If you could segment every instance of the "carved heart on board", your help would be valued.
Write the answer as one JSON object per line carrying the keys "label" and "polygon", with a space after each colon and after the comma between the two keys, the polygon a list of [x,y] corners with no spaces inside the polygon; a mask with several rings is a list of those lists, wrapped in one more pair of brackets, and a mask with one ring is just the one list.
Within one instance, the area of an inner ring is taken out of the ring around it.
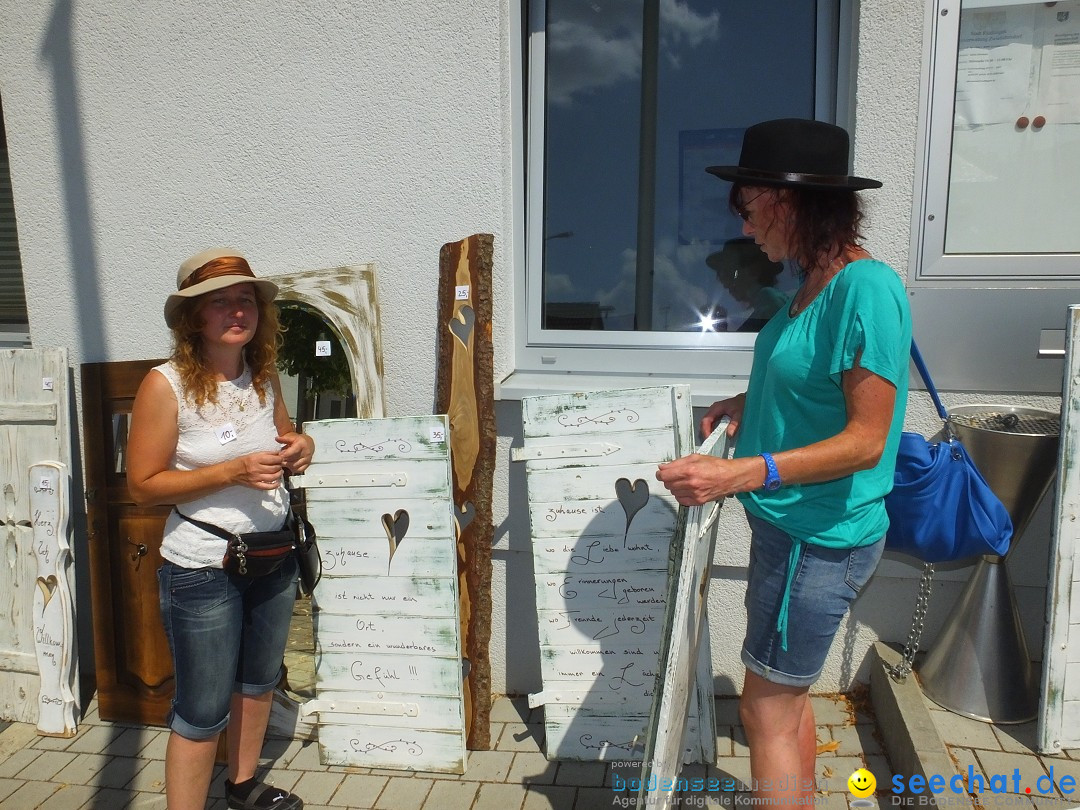
{"label": "carved heart on board", "polygon": [[470,502],[465,502],[460,508],[455,502],[455,517],[457,525],[457,532],[458,538],[464,532],[474,519],[476,515],[476,510],[474,505]]}
{"label": "carved heart on board", "polygon": [[469,339],[471,335],[475,321],[475,313],[471,306],[464,306],[459,311],[456,316],[451,319],[448,325],[450,330],[459,341],[467,348],[469,344]]}
{"label": "carved heart on board", "polygon": [[382,522],[388,538],[389,550],[388,570],[393,557],[408,531],[410,519],[407,510],[399,510],[392,516],[388,513],[383,513]]}
{"label": "carved heart on board", "polygon": [[43,612],[49,603],[55,592],[58,585],[58,581],[55,575],[50,574],[48,577],[37,576],[36,582],[44,597]]}
{"label": "carved heart on board", "polygon": [[624,533],[624,547],[631,522],[636,514],[645,506],[650,496],[647,482],[643,479],[638,479],[631,483],[627,478],[619,478],[615,483],[615,489],[618,500],[626,515],[626,529]]}

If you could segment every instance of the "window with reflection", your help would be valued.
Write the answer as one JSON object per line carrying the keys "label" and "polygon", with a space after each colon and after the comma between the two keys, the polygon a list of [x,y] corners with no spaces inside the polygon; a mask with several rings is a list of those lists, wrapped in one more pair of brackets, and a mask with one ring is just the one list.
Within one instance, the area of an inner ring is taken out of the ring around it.
{"label": "window with reflection", "polygon": [[785,302],[798,284],[792,269],[772,264],[742,233],[740,219],[727,208],[730,185],[704,172],[708,165],[737,163],[743,130],[755,122],[778,117],[834,118],[840,22],[839,2],[716,3],[696,0],[549,0],[530,9],[531,57],[530,116],[542,115],[543,126],[530,126],[528,317],[530,338],[553,343],[569,340],[568,330],[598,334],[569,341],[602,344],[606,333],[754,333]]}

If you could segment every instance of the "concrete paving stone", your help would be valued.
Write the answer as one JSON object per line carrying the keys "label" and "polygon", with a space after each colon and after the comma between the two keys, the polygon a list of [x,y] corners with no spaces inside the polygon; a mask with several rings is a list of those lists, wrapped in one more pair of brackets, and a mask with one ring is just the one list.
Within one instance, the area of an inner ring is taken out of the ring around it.
{"label": "concrete paving stone", "polygon": [[749,757],[749,749],[744,726],[735,726],[733,729],[733,756],[740,757]]}
{"label": "concrete paving stone", "polygon": [[[127,728],[122,730],[120,734],[115,737],[110,744],[107,753],[116,756],[124,756],[133,757],[141,755],[144,749],[152,743],[163,739],[167,744],[168,736],[159,730],[145,727],[140,728]],[[164,751],[162,748],[162,759]]]}
{"label": "concrete paving stone", "polygon": [[165,760],[168,742],[171,735],[170,731],[159,729],[154,729],[148,736],[148,740],[139,752],[138,756],[143,759]]}
{"label": "concrete paving stone", "polygon": [[542,751],[544,742],[544,726],[540,724],[515,722],[506,723],[496,745],[496,750],[503,751]]}
{"label": "concrete paving stone", "polygon": [[604,785],[607,775],[607,765],[603,762],[560,761],[555,784],[588,787],[599,787]]}
{"label": "concrete paving stone", "polygon": [[119,728],[109,725],[102,725],[82,728],[65,750],[74,753],[110,753],[109,749],[112,743],[125,732],[127,728]]}
{"label": "concrete paving stone", "polygon": [[[827,728],[832,740],[840,743],[839,747],[831,754],[837,756],[866,755],[879,755],[883,753],[881,746],[874,734],[874,727],[866,725],[835,725]],[[822,729],[818,728],[818,733],[821,743]],[[830,754],[819,754],[819,756],[829,756]]]}
{"label": "concrete paving stone", "polygon": [[544,754],[537,752],[518,752],[515,756],[510,770],[506,779],[507,783],[522,784],[554,784],[559,762],[548,760]]}
{"label": "concrete paving stone", "polygon": [[[1066,759],[1054,758],[1042,758],[1044,768],[1049,772],[1053,769],[1053,780],[1058,790],[1059,794],[1066,797],[1071,796],[1080,806],[1080,762]],[[1064,776],[1072,777],[1072,783],[1060,784]],[[1071,793],[1067,791],[1071,788]]]}
{"label": "concrete paving stone", "polygon": [[151,760],[146,762],[145,766],[136,773],[133,777],[124,787],[131,790],[155,793],[162,792],[165,786],[165,765],[164,760]]}
{"label": "concrete paving stone", "polygon": [[295,739],[288,742],[282,750],[279,757],[279,765],[282,767],[288,767],[305,745],[314,745],[317,749],[317,743]]}
{"label": "concrete paving stone", "polygon": [[1032,803],[1037,810],[1075,810],[1079,805],[1076,797],[1068,798],[1060,798],[1045,796],[1035,796],[1030,799]]}
{"label": "concrete paving stone", "polygon": [[454,782],[443,780],[436,780],[433,784],[424,805],[424,810],[470,810],[480,786],[476,783],[460,782]]}
{"label": "concrete paving stone", "polygon": [[27,770],[33,761],[44,753],[34,749],[26,748],[13,752],[0,763],[0,778],[9,777],[19,778],[29,776]]}
{"label": "concrete paving stone", "polygon": [[578,788],[568,786],[548,785],[528,785],[526,791],[525,801],[522,806],[522,810],[570,810],[574,805]]}
{"label": "concrete paving stone", "polygon": [[37,754],[25,775],[36,780],[51,781],[59,771],[74,761],[77,755],[68,751],[44,751]]}
{"label": "concrete paving stone", "polygon": [[[329,804],[331,798],[339,789],[344,779],[344,774],[326,771],[302,773],[294,786],[287,788],[306,802],[310,800],[313,803]],[[274,780],[273,784],[280,784]],[[282,771],[283,777],[286,772]]]}
{"label": "concrete paving stone", "polygon": [[991,725],[992,730],[996,737],[1002,750],[1020,753],[1030,753],[1036,750],[1037,744],[1037,723],[1033,721],[1028,723],[1004,725]]}
{"label": "concrete paving stone", "polygon": [[[481,784],[473,806],[473,810],[519,810],[524,802],[526,786],[518,784]],[[441,810],[441,808],[432,808],[432,810]]]}
{"label": "concrete paving stone", "polygon": [[37,807],[49,798],[60,786],[44,781],[27,781],[22,785],[5,800],[5,807],[22,810],[27,810]]}
{"label": "concrete paving stone", "polygon": [[[1039,758],[1033,755],[979,750],[975,750],[975,754],[982,765],[987,784],[983,791],[983,796],[991,792],[990,787],[1003,781],[998,777],[1004,777],[1005,792],[1024,794],[1026,788],[1031,788],[1034,793],[1037,789],[1037,781],[1048,774]],[[1046,787],[1050,787],[1048,778],[1042,782]],[[1019,783],[1017,786],[1015,777],[1019,773]]]}
{"label": "concrete paving stone", "polygon": [[532,711],[529,707],[527,697],[522,696],[512,697],[501,696],[493,700],[490,715],[490,719],[492,723],[530,722],[530,715]]}
{"label": "concrete paving stone", "polygon": [[95,788],[84,785],[63,785],[39,806],[36,810],[77,810],[95,798],[97,792]]}
{"label": "concrete paving stone", "polygon": [[[363,774],[346,774],[342,780],[340,785],[327,804],[359,808],[372,808],[389,780],[385,777]],[[306,797],[301,796],[305,801],[305,809],[308,803]]]}
{"label": "concrete paving stone", "polygon": [[718,757],[715,769],[715,777],[724,782],[734,779],[736,784],[749,785],[751,781],[750,762],[749,757]]}
{"label": "concrete paving stone", "polygon": [[112,808],[126,808],[136,795],[134,792],[122,789],[96,787],[92,802],[86,804],[84,810],[112,810]]}
{"label": "concrete paving stone", "polygon": [[505,723],[490,723],[489,730],[490,750],[499,750],[498,743],[504,727]]}
{"label": "concrete paving stone", "polygon": [[80,725],[88,725],[99,724],[103,722],[100,718],[98,711],[98,705],[95,699],[87,707],[82,718],[78,721]]}
{"label": "concrete paving stone", "polygon": [[853,714],[849,702],[841,696],[827,695],[829,696],[814,696],[810,698],[815,720],[815,725],[819,726],[826,725],[841,725],[853,721]]}
{"label": "concrete paving stone", "polygon": [[30,747],[40,750],[65,750],[77,737],[59,737],[42,735],[37,737],[30,743]]}
{"label": "concrete paving stone", "polygon": [[[812,806],[817,810],[848,810],[849,806],[847,796],[850,794],[844,793],[835,792],[815,797],[815,804]],[[740,804],[736,803],[735,807],[739,808]]]}
{"label": "concrete paving stone", "polygon": [[853,756],[839,756],[834,758],[818,757],[816,765],[816,775],[819,785],[828,785],[823,789],[827,792],[847,792],[847,780],[854,771],[864,767],[865,763],[861,757]]}
{"label": "concrete paving stone", "polygon": [[[314,771],[323,772],[329,769],[325,766],[320,763],[319,747],[317,743],[310,741],[306,741],[295,755],[287,764],[288,768],[309,771]],[[292,750],[287,747],[286,750]]]}
{"label": "concrete paving stone", "polygon": [[469,756],[467,771],[459,777],[460,781],[501,782],[505,781],[511,767],[515,754],[511,752],[495,751],[470,751]]}
{"label": "concrete paving stone", "polygon": [[984,778],[984,782],[986,776],[981,763],[977,758],[973,749],[954,747],[949,747],[948,750],[950,756],[955,763],[956,771],[967,779],[969,772],[969,765],[972,769],[971,774],[981,774]]}
{"label": "concrete paving stone", "polygon": [[[140,762],[126,758],[120,763],[122,767],[119,776],[120,781],[116,781],[117,773],[108,771],[108,766],[117,758],[99,754],[79,754],[55,775],[53,781],[76,785],[90,785],[117,788],[122,788],[134,774],[130,770],[133,764],[142,767]],[[107,781],[98,781],[104,778]]]}
{"label": "concrete paving stone", "polygon": [[733,727],[726,725],[718,725],[716,739],[716,752],[718,757],[728,757],[732,756],[733,746]]}
{"label": "concrete paving stone", "polygon": [[373,806],[379,810],[420,810],[423,806],[428,794],[433,786],[432,780],[423,778],[408,779],[395,777],[390,779]]}
{"label": "concrete paving stone", "polygon": [[[405,778],[413,776],[416,772],[412,771],[397,769],[377,769],[373,768],[369,770],[370,775],[383,776],[390,778]],[[438,774],[439,777],[447,776],[453,778],[457,776],[456,774]]]}
{"label": "concrete paving stone", "polygon": [[1031,810],[1035,806],[1029,797],[1010,794],[983,794],[978,797],[978,805],[985,810]]}
{"label": "concrete paving stone", "polygon": [[35,727],[25,723],[10,723],[0,734],[0,763],[16,752],[20,751],[32,745],[38,738]]}
{"label": "concrete paving stone", "polygon": [[930,714],[936,728],[943,742],[947,744],[986,750],[1001,750],[1001,746],[990,724],[984,723],[949,712],[932,710]]}
{"label": "concrete paving stone", "polygon": [[6,778],[0,778],[0,802],[3,802],[4,799],[20,787],[21,787],[24,782],[23,780]]}
{"label": "concrete paving stone", "polygon": [[164,793],[160,793],[138,792],[124,810],[167,810],[167,801]]}
{"label": "concrete paving stone", "polygon": [[[886,756],[882,754],[876,755],[868,755],[864,757],[865,763],[865,767],[874,775],[878,785],[879,792],[883,789],[890,790],[894,774]],[[949,776],[949,773],[943,776]]]}
{"label": "concrete paving stone", "polygon": [[734,697],[729,698],[716,698],[715,703],[715,721],[718,726],[725,725],[741,725],[741,720],[739,716],[739,699]]}
{"label": "concrete paving stone", "polygon": [[623,807],[628,800],[636,800],[636,793],[632,795],[616,793],[606,788],[579,787],[577,793],[576,799],[573,805],[573,810],[606,810]]}

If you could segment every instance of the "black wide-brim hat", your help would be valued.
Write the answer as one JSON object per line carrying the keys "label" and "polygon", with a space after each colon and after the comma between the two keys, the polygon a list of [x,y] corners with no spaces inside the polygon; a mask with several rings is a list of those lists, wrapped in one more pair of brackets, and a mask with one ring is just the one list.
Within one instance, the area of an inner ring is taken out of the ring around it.
{"label": "black wide-brim hat", "polygon": [[808,188],[858,190],[882,187],[882,183],[876,180],[854,176],[849,173],[849,135],[843,128],[823,122],[803,119],[778,119],[755,124],[745,131],[738,166],[710,166],[705,170],[722,179],[747,185],[776,186],[796,186]]}

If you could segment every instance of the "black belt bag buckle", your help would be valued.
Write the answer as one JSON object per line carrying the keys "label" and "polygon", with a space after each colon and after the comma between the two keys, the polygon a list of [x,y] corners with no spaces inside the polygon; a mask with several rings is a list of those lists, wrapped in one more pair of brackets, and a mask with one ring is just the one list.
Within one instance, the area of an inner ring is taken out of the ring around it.
{"label": "black belt bag buckle", "polygon": [[247,577],[258,577],[273,573],[294,551],[296,538],[291,525],[291,515],[287,515],[284,527],[274,531],[254,532],[238,534],[228,532],[220,527],[187,516],[176,510],[180,517],[207,532],[226,540],[228,544],[222,567],[227,573]]}

